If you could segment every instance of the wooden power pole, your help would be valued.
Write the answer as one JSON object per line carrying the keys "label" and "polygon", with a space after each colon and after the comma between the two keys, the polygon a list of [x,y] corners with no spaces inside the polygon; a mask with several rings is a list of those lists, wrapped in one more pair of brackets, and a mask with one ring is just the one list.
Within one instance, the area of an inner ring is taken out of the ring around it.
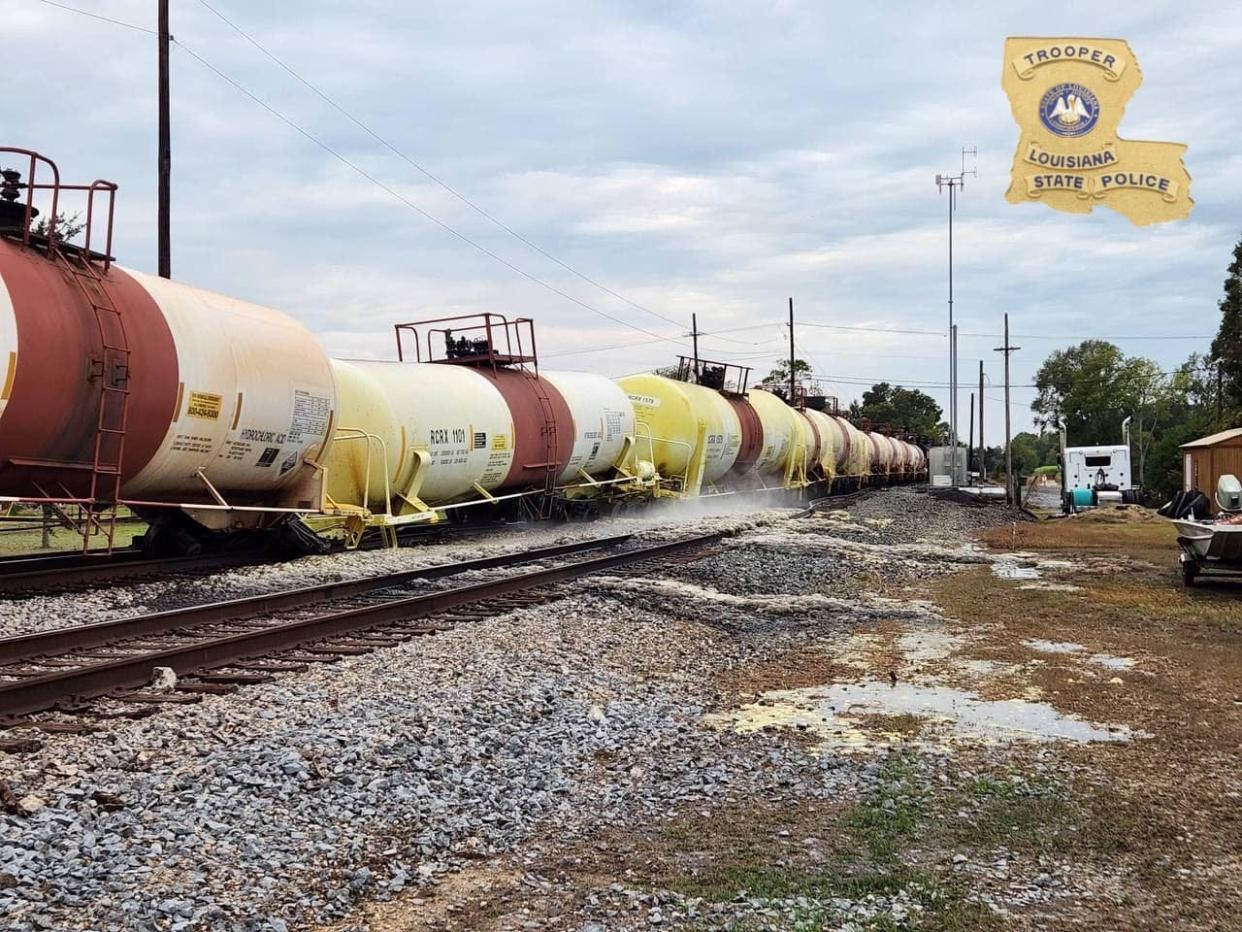
{"label": "wooden power pole", "polygon": [[697,384],[699,380],[700,363],[699,365],[698,339],[699,333],[697,327],[697,314],[692,312],[692,327],[693,355],[693,364],[694,380]]}
{"label": "wooden power pole", "polygon": [[791,406],[795,404],[795,348],[794,325],[793,297],[788,298],[789,314],[789,334],[790,356],[789,387],[789,391],[788,402]]}
{"label": "wooden power pole", "polygon": [[169,0],[158,0],[158,180],[157,215],[158,273],[160,277],[171,278],[170,193],[171,157],[169,65]]}
{"label": "wooden power pole", "polygon": [[1013,483],[1011,437],[1010,394],[1010,355],[1021,348],[1010,345],[1009,334],[1008,313],[1004,317],[1004,345],[994,349],[1004,354],[1004,393],[1005,415],[1005,451],[1006,473],[1006,499],[1008,503],[1013,503]]}

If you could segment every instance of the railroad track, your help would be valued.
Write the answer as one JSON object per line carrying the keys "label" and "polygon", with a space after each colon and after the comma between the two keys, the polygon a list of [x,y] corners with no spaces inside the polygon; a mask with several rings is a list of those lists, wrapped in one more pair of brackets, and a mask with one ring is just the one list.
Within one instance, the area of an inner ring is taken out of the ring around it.
{"label": "railroad track", "polygon": [[241,551],[203,555],[156,558],[145,557],[141,552],[124,550],[105,556],[84,556],[79,553],[42,557],[32,557],[0,561],[0,596],[47,589],[70,590],[122,580],[161,575],[206,572],[273,561],[278,558],[260,551]]}
{"label": "railroad track", "polygon": [[[193,574],[280,561],[289,558],[267,549],[247,549],[190,556],[148,557],[139,549],[127,548],[85,556],[80,550],[0,558],[0,596],[55,590],[70,591],[115,581],[170,574]],[[491,526],[461,525],[433,526],[402,538],[404,542],[456,542],[455,538],[486,533],[490,536],[519,533],[530,529],[524,523]],[[378,549],[379,541],[371,541],[361,549]]]}
{"label": "railroad track", "polygon": [[[645,564],[696,559],[721,535],[707,534],[539,568],[493,580],[415,595],[405,587],[415,581],[577,555],[630,543],[631,534],[611,537],[179,609],[103,623],[63,628],[0,640],[0,727],[32,726],[46,730],[82,730],[71,723],[32,720],[25,716],[49,710],[90,715],[102,714],[94,701],[103,698],[137,706],[200,700],[203,693],[227,692],[241,685],[270,681],[275,673],[306,670],[310,663],[335,661],[445,629],[446,625],[484,618],[559,597],[555,584],[608,570],[645,571]],[[172,692],[156,693],[149,689],[155,667],[170,667],[178,676]],[[29,750],[31,739],[0,740],[0,749]],[[143,714],[133,709],[116,714]]]}

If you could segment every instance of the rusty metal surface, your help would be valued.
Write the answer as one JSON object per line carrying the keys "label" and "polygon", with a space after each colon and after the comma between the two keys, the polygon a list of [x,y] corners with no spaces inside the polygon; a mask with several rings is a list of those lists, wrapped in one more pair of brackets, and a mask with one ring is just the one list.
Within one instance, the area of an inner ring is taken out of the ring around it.
{"label": "rusty metal surface", "polygon": [[43,564],[37,557],[29,561],[29,565],[23,567],[16,562],[0,569],[0,592],[5,594],[52,587],[65,588],[158,574],[206,570],[260,563],[270,560],[253,551],[187,557],[145,558],[137,551],[119,551],[116,556],[81,556],[75,561],[68,558],[54,558]]}
{"label": "rusty metal surface", "polygon": [[570,457],[573,444],[573,422],[569,407],[559,390],[547,380],[523,371],[503,369],[494,370],[483,368],[478,373],[491,381],[500,392],[508,406],[515,436],[515,454],[508,473],[500,489],[550,488]]}
{"label": "rusty metal surface", "polygon": [[[299,649],[290,659],[311,662],[317,650],[327,659],[337,659],[346,652],[373,649],[331,644],[315,646],[326,639],[347,634],[355,637],[373,627],[398,626],[460,607],[477,604],[560,582],[701,547],[720,539],[720,534],[708,534],[452,589],[348,609],[237,634],[203,640],[107,662],[57,671],[0,685],[0,716],[23,715],[53,707],[66,700],[79,701],[121,689],[145,686],[150,680],[153,666],[168,666],[182,676],[277,652]],[[411,633],[429,633],[435,629],[420,625]]]}
{"label": "rusty metal surface", "polygon": [[[47,494],[65,497],[85,497],[90,490],[100,407],[100,369],[105,355],[98,325],[89,300],[64,268],[32,250],[0,239],[0,275],[12,301],[18,346],[6,348],[13,354],[10,393],[0,421],[0,494],[33,498]],[[130,342],[129,421],[122,472],[124,478],[136,474],[161,444],[173,411],[177,390],[178,367],[171,334],[156,303],[124,272],[114,267],[105,275],[105,289],[125,319]]]}
{"label": "rusty metal surface", "polygon": [[757,412],[745,396],[724,395],[725,399],[732,407],[738,416],[741,427],[741,436],[739,450],[732,469],[735,474],[742,475],[749,473],[763,449],[764,437],[762,422]]}

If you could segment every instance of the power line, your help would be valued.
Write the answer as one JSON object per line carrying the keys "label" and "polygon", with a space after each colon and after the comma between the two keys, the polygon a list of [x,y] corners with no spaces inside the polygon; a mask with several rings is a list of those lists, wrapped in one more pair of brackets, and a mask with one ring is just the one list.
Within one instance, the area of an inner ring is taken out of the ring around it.
{"label": "power line", "polygon": [[151,35],[158,35],[157,31],[143,26],[119,20],[84,10],[79,9],[51,0],[38,0],[46,5],[129,29]]}
{"label": "power line", "polygon": [[[356,173],[448,233],[519,275],[582,308],[621,325],[660,339],[664,339],[650,330],[617,317],[573,296],[509,261],[456,229],[424,209],[370,173],[268,103],[183,43],[173,38],[173,43],[201,65]],[[155,31],[133,24],[96,15],[87,11],[46,0],[39,1],[66,11],[106,21],[120,26],[155,35]]]}
{"label": "power line", "polygon": [[453,236],[519,275],[574,304],[621,325],[660,339],[665,339],[645,328],[617,317],[573,296],[511,262],[479,243],[424,209],[370,173],[259,97],[181,42],[173,40],[177,46],[214,74],[359,175]]}
{"label": "power line", "polygon": [[[1076,334],[1021,334],[1013,333],[1011,337],[1024,339],[1125,341],[1130,340],[1210,340],[1211,336],[1178,334],[1168,335],[1145,335],[1099,336]],[[920,329],[876,327],[823,323],[804,321],[800,325],[820,328],[871,333],[948,337],[945,331]],[[1001,335],[997,333],[959,331],[957,336],[987,339],[995,339]]]}
{"label": "power line", "polygon": [[673,324],[684,325],[683,321],[676,320],[649,308],[630,299],[583,273],[546,250],[502,221],[434,174],[376,131],[316,85],[305,78],[206,0],[197,0],[200,4],[221,20],[273,62],[381,145],[498,228],[580,279],[632,307]]}

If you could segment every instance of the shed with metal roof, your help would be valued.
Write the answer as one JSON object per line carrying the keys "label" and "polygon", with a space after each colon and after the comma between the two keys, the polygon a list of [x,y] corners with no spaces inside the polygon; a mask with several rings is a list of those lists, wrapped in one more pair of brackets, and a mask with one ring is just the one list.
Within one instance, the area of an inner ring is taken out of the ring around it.
{"label": "shed with metal roof", "polygon": [[1185,490],[1197,489],[1205,493],[1212,505],[1212,511],[1216,510],[1214,494],[1218,480],[1223,475],[1232,474],[1242,479],[1242,428],[1232,428],[1183,444],[1180,448],[1183,458],[1183,486]]}

